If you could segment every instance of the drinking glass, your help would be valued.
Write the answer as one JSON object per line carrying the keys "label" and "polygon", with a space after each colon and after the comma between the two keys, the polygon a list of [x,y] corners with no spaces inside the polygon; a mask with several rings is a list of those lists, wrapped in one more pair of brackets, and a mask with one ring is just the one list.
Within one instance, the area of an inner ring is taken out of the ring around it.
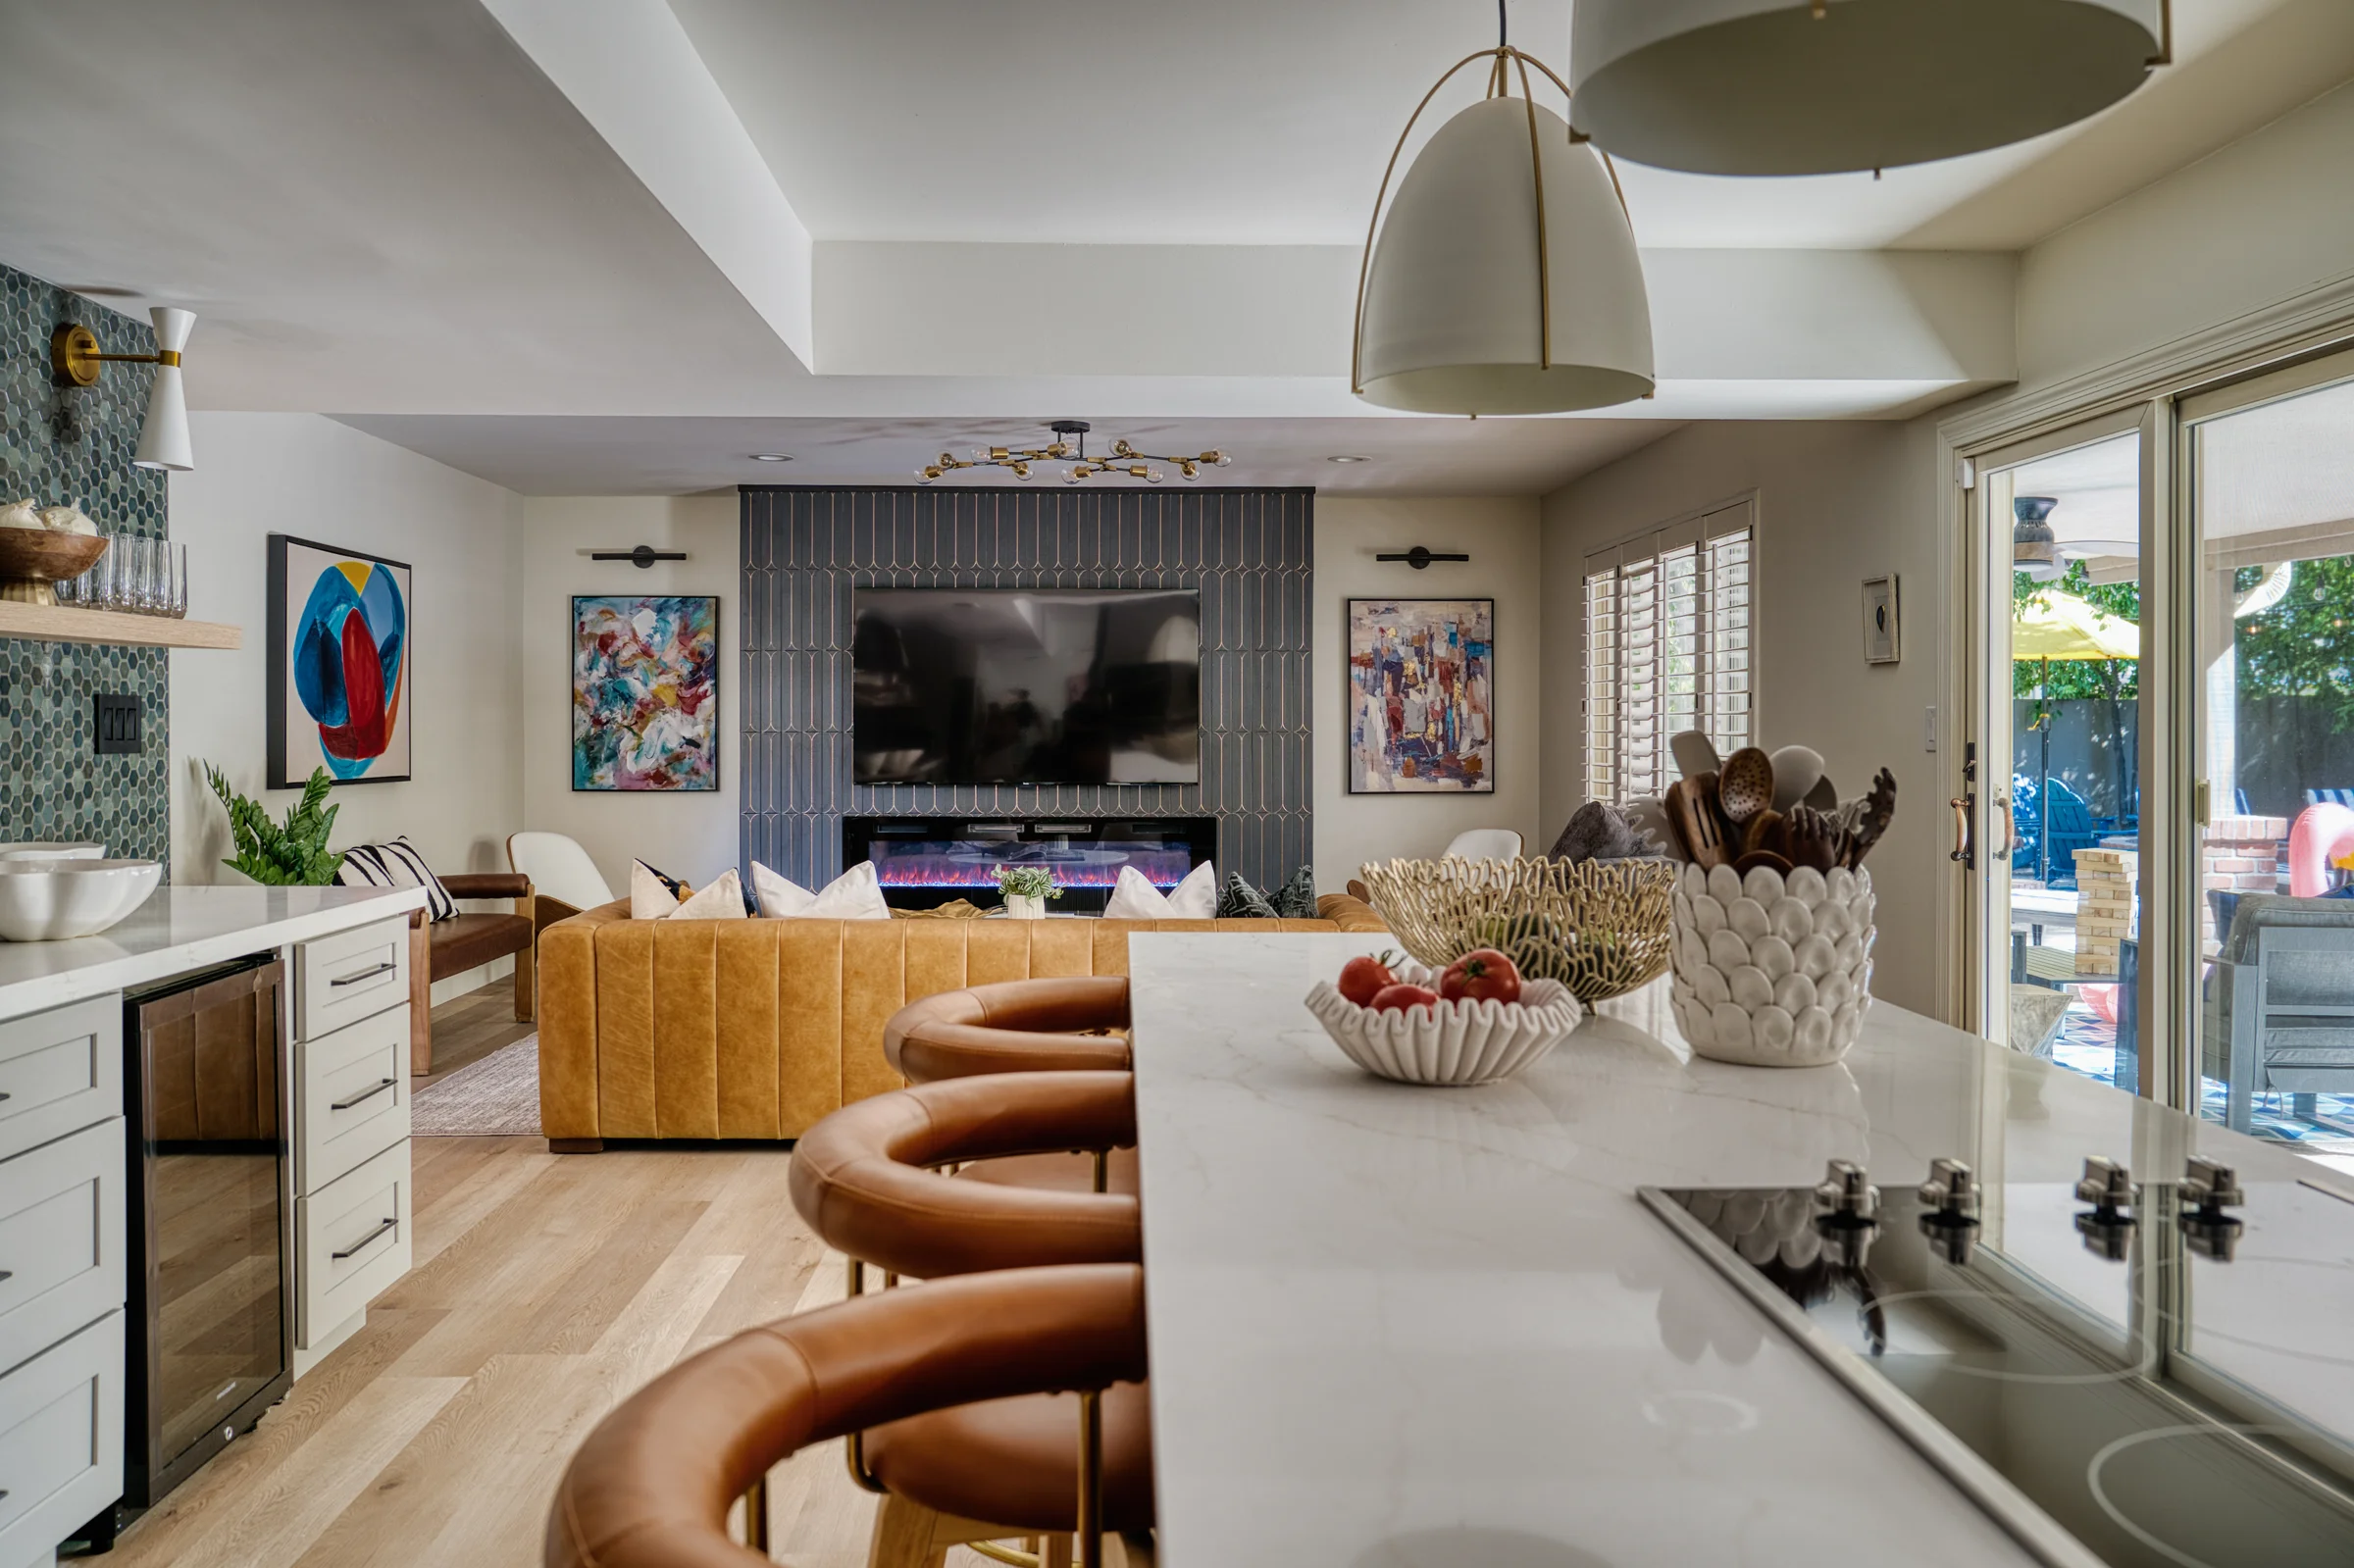
{"label": "drinking glass", "polygon": [[142,538],[137,540],[131,557],[133,574],[132,608],[138,613],[152,616],[160,614],[164,600],[162,588],[162,553],[156,540]]}
{"label": "drinking glass", "polygon": [[187,547],[184,543],[168,543],[165,547],[167,552],[170,588],[164,613],[175,620],[186,617],[188,595],[187,573],[188,560]]}
{"label": "drinking glass", "polygon": [[126,536],[119,539],[109,554],[119,554],[115,582],[115,605],[117,609],[136,614],[147,614],[146,593],[148,570],[147,541],[139,537]]}

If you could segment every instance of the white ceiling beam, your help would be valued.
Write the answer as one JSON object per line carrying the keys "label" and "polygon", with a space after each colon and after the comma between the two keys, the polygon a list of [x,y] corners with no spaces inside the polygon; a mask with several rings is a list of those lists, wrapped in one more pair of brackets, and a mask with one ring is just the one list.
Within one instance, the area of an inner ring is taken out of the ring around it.
{"label": "white ceiling beam", "polygon": [[482,0],[486,9],[605,141],[805,367],[813,363],[811,236],[666,0]]}

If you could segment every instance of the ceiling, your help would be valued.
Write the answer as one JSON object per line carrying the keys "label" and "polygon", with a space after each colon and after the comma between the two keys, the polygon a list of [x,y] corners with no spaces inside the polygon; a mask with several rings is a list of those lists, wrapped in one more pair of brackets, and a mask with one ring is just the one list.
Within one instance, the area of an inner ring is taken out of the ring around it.
{"label": "ceiling", "polygon": [[[1405,115],[1442,67],[1492,40],[1491,0],[112,0],[102,7],[0,0],[0,261],[129,308],[170,301],[199,312],[186,379],[197,408],[319,411],[522,490],[679,492],[744,481],[750,449],[793,450],[793,481],[901,481],[922,454],[1074,412],[1116,433],[1210,431],[1245,460],[1221,479],[1397,494],[1547,489],[1694,417],[1899,417],[2009,379],[1984,323],[2008,320],[2009,281],[1997,272],[1886,278],[1888,321],[1931,323],[1905,357],[1868,322],[1835,350],[1805,316],[1759,301],[1709,315],[1723,288],[1661,253],[1652,297],[1663,380],[1658,400],[1592,419],[1466,422],[1374,415],[1347,391],[1347,298],[1375,185]],[[1739,181],[1623,169],[1638,239],[1654,253],[1785,252],[1793,276],[1774,286],[1845,302],[1860,251],[2014,251],[2354,76],[2354,7],[2343,0],[2176,0],[2179,64],[2103,117],[2017,148],[1871,177]],[[1511,0],[1513,39],[1565,70],[1568,0]],[[1029,327],[1061,298],[1103,299],[1041,335]],[[961,246],[1009,247],[985,287]],[[1273,350],[1265,320],[1307,324]],[[1342,470],[1323,457],[1356,449],[1381,460]],[[1051,271],[1047,307],[1022,289]]]}

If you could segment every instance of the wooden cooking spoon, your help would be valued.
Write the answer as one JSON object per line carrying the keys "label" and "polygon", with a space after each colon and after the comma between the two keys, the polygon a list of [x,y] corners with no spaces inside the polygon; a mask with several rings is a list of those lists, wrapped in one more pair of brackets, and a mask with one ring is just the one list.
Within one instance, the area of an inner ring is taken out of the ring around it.
{"label": "wooden cooking spoon", "polygon": [[1771,808],[1774,797],[1774,774],[1770,757],[1759,747],[1744,747],[1725,760],[1718,782],[1718,803],[1724,815],[1736,824],[1743,824],[1759,812]]}
{"label": "wooden cooking spoon", "polygon": [[1713,797],[1714,776],[1703,775],[1701,779],[1679,780],[1669,786],[1662,800],[1670,826],[1689,860],[1707,870],[1730,863],[1734,852],[1729,845]]}

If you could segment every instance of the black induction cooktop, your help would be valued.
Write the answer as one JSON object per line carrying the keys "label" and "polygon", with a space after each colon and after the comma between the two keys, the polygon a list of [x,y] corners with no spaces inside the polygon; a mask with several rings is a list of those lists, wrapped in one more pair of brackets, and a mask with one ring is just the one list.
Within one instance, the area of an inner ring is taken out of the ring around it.
{"label": "black induction cooktop", "polygon": [[2354,1206],[2303,1182],[2239,1183],[2231,1169],[2196,1157],[2162,1180],[2141,1181],[2115,1160],[2089,1159],[2079,1183],[1984,1183],[1964,1163],[1939,1159],[1923,1181],[1880,1189],[1859,1166],[1835,1160],[1820,1186],[1780,1189],[1642,1189],[1640,1198],[2033,1552],[2055,1568],[2341,1568],[2354,1563]]}

